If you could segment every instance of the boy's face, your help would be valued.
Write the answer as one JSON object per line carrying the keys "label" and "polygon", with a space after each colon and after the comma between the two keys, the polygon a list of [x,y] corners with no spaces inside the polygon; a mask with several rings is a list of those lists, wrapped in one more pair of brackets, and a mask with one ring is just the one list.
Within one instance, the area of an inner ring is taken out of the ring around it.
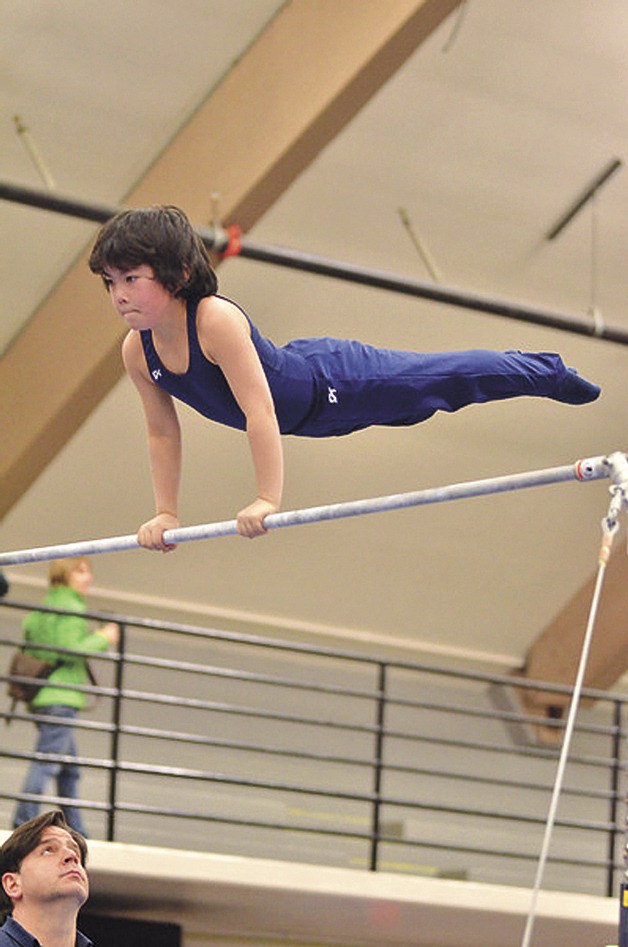
{"label": "boy's face", "polygon": [[19,871],[6,873],[2,878],[2,883],[7,894],[14,902],[14,913],[19,913],[18,905],[37,902],[41,904],[54,902],[60,899],[68,899],[80,905],[86,901],[89,893],[89,885],[86,871],[81,862],[81,854],[77,843],[68,832],[58,826],[50,826],[43,831],[37,845],[22,861]]}
{"label": "boy's face", "polygon": [[120,270],[113,267],[107,267],[102,275],[114,307],[132,330],[151,329],[157,326],[164,315],[168,314],[177,300],[156,278],[152,267],[144,264],[126,270]]}

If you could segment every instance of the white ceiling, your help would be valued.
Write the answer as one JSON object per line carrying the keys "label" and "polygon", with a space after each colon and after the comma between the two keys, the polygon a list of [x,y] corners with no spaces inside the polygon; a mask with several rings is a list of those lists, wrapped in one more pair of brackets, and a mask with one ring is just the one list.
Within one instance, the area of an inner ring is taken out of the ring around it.
{"label": "white ceiling", "polygon": [[[545,240],[547,230],[609,161],[628,152],[628,8],[623,0],[466,0],[272,207],[250,233],[251,240],[286,246],[419,279],[430,278],[397,213],[404,208],[448,285],[581,315],[595,305],[606,322],[627,329],[628,173],[622,167],[555,242]],[[252,544],[236,537],[188,544],[167,557],[141,551],[104,555],[94,562],[103,605],[136,613],[175,606],[175,617],[290,633],[333,635],[352,647],[389,645],[447,655],[476,655],[506,665],[517,663],[545,625],[595,568],[608,484],[557,486],[429,508],[280,531]],[[379,495],[551,466],[628,448],[625,378],[628,350],[622,346],[234,258],[219,267],[221,291],[240,300],[263,331],[279,343],[296,336],[334,334],[417,351],[480,347],[552,350],[604,387],[601,400],[582,409],[528,399],[467,409],[409,430],[372,430],[335,441],[286,440],[287,480],[284,509]],[[0,178],[43,187],[13,124],[15,113],[25,122],[60,192],[93,202],[118,204],[192,111],[282,4],[276,0],[137,0],[126,2],[0,0]],[[2,550],[131,533],[152,511],[141,410],[130,385],[122,380],[0,525]],[[95,226],[0,201],[2,299],[0,341],[5,347],[95,232]],[[229,519],[251,497],[252,477],[245,439],[182,411],[185,433],[182,521],[187,524]],[[45,564],[9,568],[17,598],[46,575]]]}

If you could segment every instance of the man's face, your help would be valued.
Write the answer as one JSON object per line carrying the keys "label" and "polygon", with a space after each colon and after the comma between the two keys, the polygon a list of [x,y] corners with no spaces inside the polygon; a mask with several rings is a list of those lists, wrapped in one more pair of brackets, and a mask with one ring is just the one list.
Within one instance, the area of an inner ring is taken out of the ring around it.
{"label": "man's face", "polygon": [[33,903],[46,904],[65,898],[75,902],[78,908],[87,900],[89,889],[87,874],[81,863],[81,854],[77,844],[68,832],[58,826],[50,826],[43,831],[38,844],[23,860],[18,872],[8,872],[2,878],[2,883],[7,894],[12,900],[15,908],[19,903],[25,905]]}

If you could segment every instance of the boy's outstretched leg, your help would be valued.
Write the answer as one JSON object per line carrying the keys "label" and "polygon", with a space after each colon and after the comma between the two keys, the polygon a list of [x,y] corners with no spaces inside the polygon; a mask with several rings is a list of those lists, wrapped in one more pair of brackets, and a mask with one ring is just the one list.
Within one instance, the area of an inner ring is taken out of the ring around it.
{"label": "boy's outstretched leg", "polygon": [[574,404],[583,404],[591,402],[595,400],[599,397],[601,391],[600,387],[581,377],[575,369],[565,367],[565,372],[562,378],[558,382],[554,399],[565,403]]}
{"label": "boy's outstretched leg", "polygon": [[581,405],[595,400],[600,394],[600,387],[581,377],[574,369],[566,367],[559,354],[544,352],[472,350],[460,352],[438,353],[419,357],[416,364],[417,373],[412,382],[418,402],[432,414],[435,410],[455,411],[469,404],[477,404],[523,396],[547,398],[574,405]]}
{"label": "boy's outstretched leg", "polygon": [[426,420],[438,412],[454,412],[466,406],[526,396],[550,399],[574,405],[581,405],[596,400],[601,389],[566,366],[559,354],[545,352],[499,351],[483,349],[430,353],[423,353],[375,348],[355,341],[319,339],[290,344],[306,346],[306,359],[315,363],[324,379],[315,408],[293,433],[303,436],[330,436],[346,434],[373,425],[399,426],[413,425]]}
{"label": "boy's outstretched leg", "polygon": [[449,406],[444,410],[454,410],[463,405],[469,393],[468,385],[474,391],[469,401],[478,403],[520,396],[542,397],[578,406],[598,399],[601,391],[600,387],[580,376],[575,369],[567,367],[560,356],[556,353],[509,350],[503,353],[484,350],[477,350],[465,353],[453,353],[445,356],[445,360],[449,361],[452,374],[451,397]]}

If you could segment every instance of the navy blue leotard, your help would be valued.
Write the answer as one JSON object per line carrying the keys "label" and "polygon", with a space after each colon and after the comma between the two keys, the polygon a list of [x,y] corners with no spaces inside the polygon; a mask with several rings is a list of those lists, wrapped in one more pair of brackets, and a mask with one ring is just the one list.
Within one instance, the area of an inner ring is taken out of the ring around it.
{"label": "navy blue leotard", "polygon": [[[453,412],[466,405],[529,395],[578,404],[596,399],[601,389],[565,367],[559,355],[551,353],[500,352],[485,350],[422,353],[376,348],[357,341],[325,337],[293,340],[280,348],[262,336],[245,314],[251,329],[251,337],[269,383],[281,432],[298,436],[321,437],[344,435],[374,425],[396,426],[417,424],[439,411]],[[198,341],[196,315],[199,299],[187,304],[189,367],[183,375],[170,372],[163,364],[155,350],[150,329],[140,333],[148,369],[156,384],[210,419],[244,431],[245,419],[220,368],[206,359]]]}

